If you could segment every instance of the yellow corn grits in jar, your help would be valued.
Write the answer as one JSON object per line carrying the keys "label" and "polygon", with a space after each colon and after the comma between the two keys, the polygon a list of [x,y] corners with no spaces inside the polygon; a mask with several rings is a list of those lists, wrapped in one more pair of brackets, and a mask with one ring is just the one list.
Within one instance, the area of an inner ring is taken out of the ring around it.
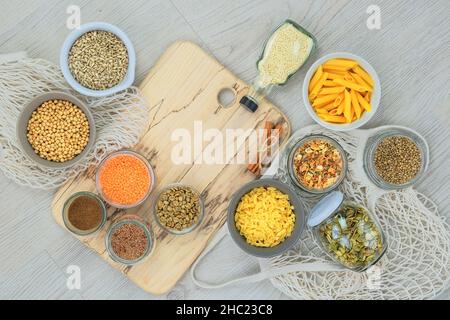
{"label": "yellow corn grits in jar", "polygon": [[238,205],[235,215],[235,223],[237,229],[250,245],[261,247],[274,247],[281,243],[292,234],[295,223],[295,217],[294,208],[291,204],[288,196],[277,189],[273,187],[257,187],[242,197]]}

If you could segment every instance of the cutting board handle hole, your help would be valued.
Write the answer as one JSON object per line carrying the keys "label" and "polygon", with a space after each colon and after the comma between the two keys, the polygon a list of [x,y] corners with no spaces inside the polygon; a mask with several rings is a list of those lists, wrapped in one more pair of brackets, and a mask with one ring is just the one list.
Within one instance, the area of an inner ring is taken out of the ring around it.
{"label": "cutting board handle hole", "polygon": [[233,106],[236,101],[236,91],[230,88],[224,88],[219,91],[219,92],[217,96],[218,101],[221,107],[226,108]]}

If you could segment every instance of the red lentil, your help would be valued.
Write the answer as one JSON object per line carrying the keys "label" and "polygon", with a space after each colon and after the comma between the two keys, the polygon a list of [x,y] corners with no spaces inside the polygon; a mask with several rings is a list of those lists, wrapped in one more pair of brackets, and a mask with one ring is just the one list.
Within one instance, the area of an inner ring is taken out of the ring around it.
{"label": "red lentil", "polygon": [[99,178],[100,186],[104,196],[108,201],[122,205],[131,205],[136,203],[144,198],[151,185],[151,181],[148,168],[142,160],[133,155],[118,155],[111,158],[106,161],[100,170]]}

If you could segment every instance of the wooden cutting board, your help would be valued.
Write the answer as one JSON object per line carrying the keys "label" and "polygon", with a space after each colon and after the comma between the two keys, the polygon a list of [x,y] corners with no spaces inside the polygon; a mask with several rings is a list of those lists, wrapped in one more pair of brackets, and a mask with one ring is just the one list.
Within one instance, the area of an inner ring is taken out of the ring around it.
{"label": "wooden cutting board", "polygon": [[[188,269],[226,219],[226,209],[231,196],[239,187],[256,177],[246,170],[246,164],[189,164],[175,165],[171,160],[172,148],[180,141],[172,141],[171,134],[175,128],[181,128],[193,133],[195,121],[201,121],[204,131],[214,127],[224,134],[226,129],[260,129],[266,120],[284,124],[284,133],[281,138],[282,146],[290,136],[291,128],[289,122],[279,109],[267,101],[263,102],[254,114],[239,106],[238,100],[248,91],[249,86],[235,76],[217,61],[195,44],[188,42],[176,42],[162,55],[140,87],[151,107],[148,128],[140,143],[133,148],[147,158],[155,170],[156,178],[155,189],[143,205],[127,211],[137,213],[150,221],[156,238],[156,246],[152,254],[143,262],[130,268],[111,261],[106,251],[104,237],[108,228],[125,210],[108,207],[108,221],[101,231],[93,236],[78,238],[87,246],[96,252],[109,263],[122,272],[143,289],[154,294],[163,294],[172,288]],[[163,186],[174,182],[180,182],[188,184],[201,191],[205,202],[205,217],[201,226],[191,233],[183,236],[174,236],[166,233],[158,227],[153,218],[152,209],[153,198]],[[64,202],[72,194],[79,191],[95,191],[95,168],[91,167],[87,171],[65,184],[55,195],[52,206],[54,218],[64,228],[61,213]],[[231,106],[223,107],[218,101],[218,93],[225,88],[230,88],[237,96]]]}

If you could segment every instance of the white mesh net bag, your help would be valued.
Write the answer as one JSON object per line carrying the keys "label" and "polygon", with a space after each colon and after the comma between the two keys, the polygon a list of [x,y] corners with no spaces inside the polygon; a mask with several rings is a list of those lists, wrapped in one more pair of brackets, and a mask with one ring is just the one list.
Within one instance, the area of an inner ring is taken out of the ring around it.
{"label": "white mesh net bag", "polygon": [[[103,157],[107,153],[135,145],[147,127],[148,121],[149,107],[137,88],[133,87],[126,90],[110,96],[99,98],[84,97],[71,90],[57,66],[45,60],[27,58],[25,53],[15,53],[17,54],[0,55],[0,116],[1,170],[5,176],[22,185],[38,188],[48,189],[60,186],[68,179],[83,171],[91,165],[97,164]],[[97,134],[93,151],[84,160],[69,168],[57,169],[42,167],[33,162],[24,155],[19,147],[16,135],[16,122],[19,114],[23,107],[34,97],[50,91],[62,91],[76,96],[90,107],[94,116]]]}
{"label": "white mesh net bag", "polygon": [[[336,264],[329,259],[315,241],[311,231],[307,230],[295,247],[282,255],[269,259],[258,259],[261,271],[249,275],[245,270],[241,272],[247,276],[236,277],[236,273],[230,276],[224,272],[208,281],[199,279],[195,271],[207,268],[210,275],[219,261],[205,258],[214,247],[215,256],[223,256],[233,250],[240,250],[227,238],[221,241],[228,233],[225,225],[192,267],[190,272],[194,283],[201,288],[219,288],[232,284],[243,284],[269,279],[273,285],[287,295],[295,299],[428,299],[436,296],[449,287],[450,275],[450,229],[444,218],[440,216],[436,206],[430,199],[411,188],[399,191],[388,192],[378,188],[369,181],[362,166],[363,149],[368,138],[379,130],[386,129],[388,126],[367,130],[355,130],[349,133],[336,133],[315,125],[306,127],[294,133],[280,157],[280,166],[272,166],[271,171],[274,177],[286,183],[290,184],[285,167],[287,152],[292,144],[302,137],[310,134],[319,133],[325,134],[337,140],[347,152],[349,163],[349,172],[340,189],[349,198],[366,206],[376,215],[387,237],[388,249],[386,253],[378,263],[363,273],[352,272]],[[220,269],[236,270],[236,265],[240,263],[238,258],[228,262],[224,259],[220,260]],[[305,198],[302,193],[302,199],[308,210],[318,201],[317,197]]]}

